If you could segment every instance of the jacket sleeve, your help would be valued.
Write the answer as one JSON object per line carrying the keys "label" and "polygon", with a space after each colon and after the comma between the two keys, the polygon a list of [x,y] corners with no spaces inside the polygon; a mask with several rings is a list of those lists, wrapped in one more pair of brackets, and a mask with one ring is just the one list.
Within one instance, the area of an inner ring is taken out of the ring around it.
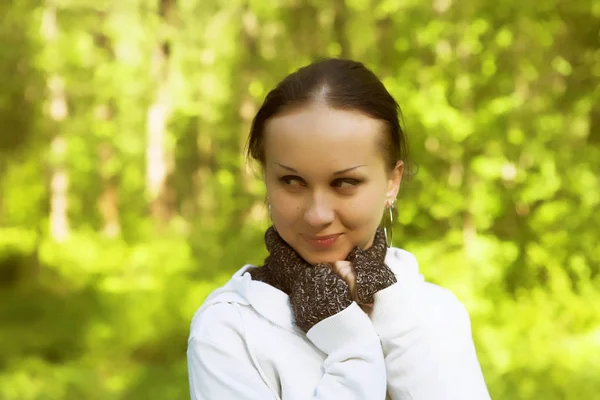
{"label": "jacket sleeve", "polygon": [[470,319],[467,311],[461,302],[448,290],[425,282],[420,274],[418,279],[411,280],[402,280],[376,294],[371,318],[374,326],[381,339],[386,365],[389,395],[395,400],[486,400],[490,398],[477,357],[472,337]]}
{"label": "jacket sleeve", "polygon": [[[207,308],[201,317],[201,327],[192,328],[187,353],[191,400],[214,400],[229,399],[252,400],[279,399],[279,395],[267,385],[246,346],[241,318],[233,305],[221,304]],[[370,320],[357,305],[354,303],[343,311],[318,323],[308,331],[307,337],[317,347],[327,355],[322,367],[323,374],[310,399],[318,400],[359,399],[384,399],[386,388],[385,365],[379,340]],[[290,372],[294,370],[298,365],[290,364]]]}

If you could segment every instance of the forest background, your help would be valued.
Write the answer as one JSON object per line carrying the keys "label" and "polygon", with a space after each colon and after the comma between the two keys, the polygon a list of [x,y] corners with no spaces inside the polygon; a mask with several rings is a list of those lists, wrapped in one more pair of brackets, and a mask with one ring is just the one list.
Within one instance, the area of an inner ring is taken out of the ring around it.
{"label": "forest background", "polygon": [[266,253],[262,237],[268,221],[259,173],[245,162],[243,152],[251,119],[269,88],[294,69],[323,56],[356,58],[374,69],[400,104],[418,174],[401,191],[394,243],[416,254],[426,278],[453,290],[469,309],[481,364],[493,399],[598,399],[600,391],[600,2],[596,0],[331,0],[14,0],[0,2],[0,400],[109,399],[189,399],[185,352],[190,319],[207,294],[247,262],[260,263]]}

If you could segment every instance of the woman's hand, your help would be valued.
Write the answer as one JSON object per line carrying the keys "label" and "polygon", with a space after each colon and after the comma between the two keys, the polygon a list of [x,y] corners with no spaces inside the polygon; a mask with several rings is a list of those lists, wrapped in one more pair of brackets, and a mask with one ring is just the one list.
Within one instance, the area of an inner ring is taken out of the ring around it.
{"label": "woman's hand", "polygon": [[305,332],[307,332],[315,325],[319,322],[342,311],[352,304],[352,298],[347,284],[336,274],[332,270],[327,264],[318,264],[310,268],[306,268],[297,275],[292,287],[290,295],[290,303],[295,316],[297,326]]}
{"label": "woman's hand", "polygon": [[357,293],[356,281],[356,277],[354,269],[349,261],[337,261],[331,265],[332,272],[334,272],[347,283],[351,297],[366,313],[370,312],[374,304],[360,303]]}
{"label": "woman's hand", "polygon": [[385,263],[385,258],[387,249],[385,240],[385,236],[382,230],[378,228],[372,246],[365,250],[356,247],[349,254],[347,260],[334,262],[330,268],[348,284],[352,298],[361,306],[372,306],[374,301],[374,295],[378,292],[398,282],[393,272]]}
{"label": "woman's hand", "polygon": [[331,267],[332,271],[334,272],[348,284],[349,290],[353,300],[359,303],[357,296],[356,289],[356,276],[352,264],[348,261],[338,261],[333,263]]}

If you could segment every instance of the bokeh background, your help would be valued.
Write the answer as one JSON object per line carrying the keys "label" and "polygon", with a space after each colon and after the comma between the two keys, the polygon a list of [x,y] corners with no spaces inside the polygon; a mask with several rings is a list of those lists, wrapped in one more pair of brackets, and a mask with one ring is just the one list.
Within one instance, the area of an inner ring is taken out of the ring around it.
{"label": "bokeh background", "polygon": [[264,205],[265,192],[256,169],[247,165],[242,154],[251,120],[266,92],[286,74],[320,56],[341,56],[362,60],[378,74],[401,105],[418,174],[402,188],[394,243],[416,254],[427,279],[452,289],[469,309],[480,359],[493,399],[600,399],[600,2],[596,0],[100,0],[4,0],[0,6],[0,400],[109,399],[189,399],[185,352],[190,319],[207,294],[247,262],[260,263],[266,253],[262,239],[269,220]]}

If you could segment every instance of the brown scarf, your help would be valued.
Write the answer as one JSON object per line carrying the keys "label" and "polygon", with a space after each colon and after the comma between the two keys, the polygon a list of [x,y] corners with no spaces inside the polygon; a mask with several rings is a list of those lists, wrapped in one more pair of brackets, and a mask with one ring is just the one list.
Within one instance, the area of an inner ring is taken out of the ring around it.
{"label": "brown scarf", "polygon": [[[253,280],[264,282],[290,295],[290,302],[296,319],[296,323],[305,333],[317,323],[342,311],[350,305],[352,301],[348,286],[345,281],[332,271],[328,264],[317,264],[313,266],[300,257],[300,255],[283,240],[272,226],[265,232],[265,241],[269,254],[261,268],[254,268],[249,271]],[[364,251],[355,247],[346,258],[353,266],[356,277],[357,298],[361,304],[373,304],[373,294],[397,282],[396,277],[384,262],[387,249],[384,231],[380,227],[375,234],[373,245]]]}

